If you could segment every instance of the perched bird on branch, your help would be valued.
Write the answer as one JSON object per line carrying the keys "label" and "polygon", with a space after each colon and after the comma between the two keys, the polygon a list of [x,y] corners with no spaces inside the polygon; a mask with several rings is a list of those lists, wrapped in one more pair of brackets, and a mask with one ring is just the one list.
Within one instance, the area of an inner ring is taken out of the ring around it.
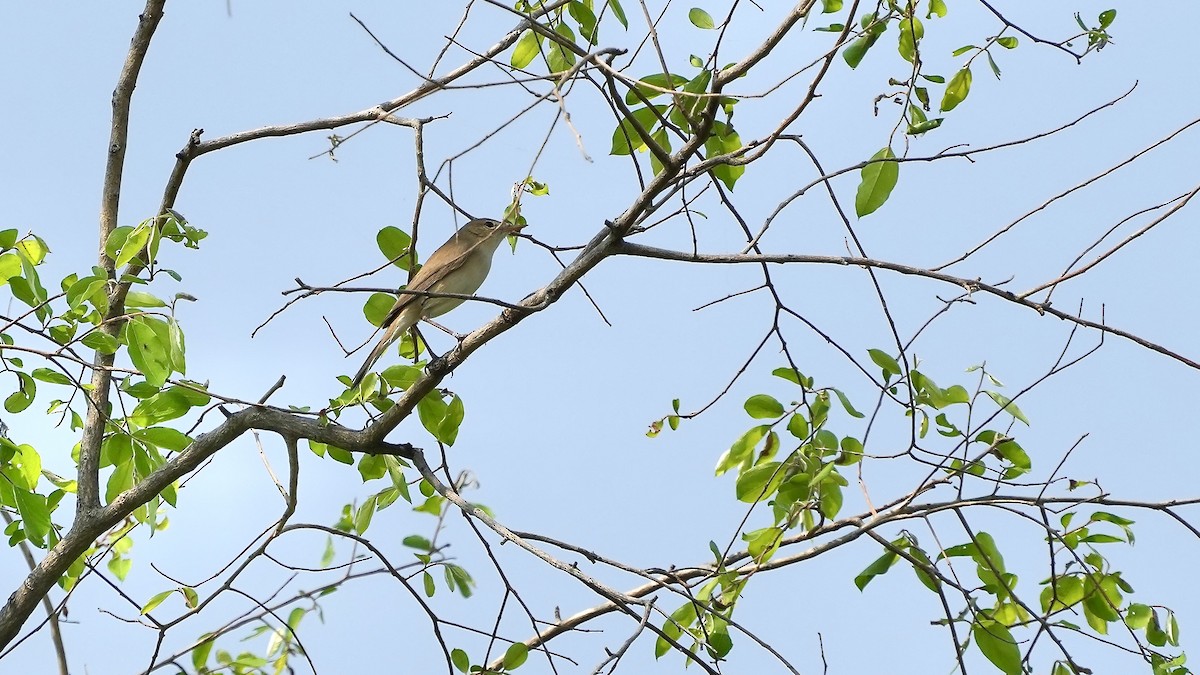
{"label": "perched bird on branch", "polygon": [[[480,287],[490,271],[493,254],[507,235],[518,230],[520,226],[491,219],[474,219],[456,232],[432,254],[411,280],[405,289],[436,294],[441,293],[472,295]],[[381,325],[383,334],[353,379],[351,386],[357,386],[388,347],[420,321],[447,313],[462,303],[465,299],[453,297],[433,297],[402,292]]]}

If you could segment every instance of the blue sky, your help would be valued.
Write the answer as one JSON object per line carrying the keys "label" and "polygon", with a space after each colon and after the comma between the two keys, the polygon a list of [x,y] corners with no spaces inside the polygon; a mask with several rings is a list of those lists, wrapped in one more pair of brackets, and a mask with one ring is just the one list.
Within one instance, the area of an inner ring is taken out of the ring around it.
{"label": "blue sky", "polygon": [[[449,456],[454,470],[471,469],[481,486],[470,494],[514,529],[545,533],[641,567],[707,563],[709,539],[728,543],[743,515],[729,478],[712,478],[715,460],[751,422],[740,407],[750,393],[793,394],[769,372],[782,363],[772,345],[711,412],[653,440],[643,432],[678,397],[693,411],[719,393],[769,327],[772,304],[760,293],[695,312],[694,307],[760,283],[754,268],[688,266],[649,260],[612,259],[583,280],[613,326],[607,327],[578,290],[483,348],[445,384],[466,401],[466,422]],[[350,345],[368,337],[360,296],[329,294],[297,304],[250,339],[250,332],[282,304],[294,278],[327,285],[378,266],[377,229],[411,224],[415,182],[409,130],[380,125],[339,148],[336,162],[316,156],[327,147],[323,133],[254,142],[204,157],[193,164],[176,207],[209,235],[199,251],[172,250],[164,263],[184,276],[155,290],[196,296],[178,314],[187,332],[189,376],[227,394],[255,400],[281,375],[289,380],[272,402],[319,407],[342,391],[333,378],[356,370],[358,355],[344,360],[322,318]],[[1196,109],[1188,42],[1163,30],[1170,10],[1115,2],[1030,10],[1022,24],[1048,37],[1071,33],[1075,8],[1087,17],[1117,7],[1114,44],[1078,65],[1058,51],[1028,43],[1001,55],[1002,81],[977,67],[971,95],[937,132],[913,141],[912,155],[930,155],[961,142],[977,147],[1018,139],[1059,126],[1137,86],[1125,101],[1049,139],[965,160],[903,165],[896,194],[879,212],[854,224],[872,257],[921,266],[943,263],[1052,196],[1101,172],[1191,121]],[[120,221],[131,225],[154,213],[175,154],[195,127],[211,138],[245,129],[363,110],[412,89],[419,81],[380,51],[349,16],[352,11],[398,54],[425,69],[459,19],[456,4],[234,2],[169,5],[136,93]],[[38,232],[53,249],[42,278],[53,279],[94,265],[96,223],[113,85],[141,5],[121,2],[91,7],[7,3],[0,10],[0,86],[11,95],[0,109],[0,226]],[[1197,373],[1111,335],[1097,354],[1019,399],[1033,426],[1017,429],[1040,477],[1084,434],[1063,473],[1100,482],[1114,496],[1151,500],[1194,496],[1197,461],[1189,444]],[[951,671],[953,660],[937,602],[901,566],[860,593],[851,579],[881,551],[864,540],[752,584],[738,618],[784,650],[804,673],[819,671],[818,632],[832,672],[864,672],[911,662],[911,672]],[[174,585],[148,566],[192,583],[213,573],[275,519],[283,506],[252,437],[226,448],[183,489],[170,529],[134,546],[135,568],[122,589],[138,602]],[[1083,247],[1126,215],[1194,188],[1195,130],[1032,218],[952,273],[1027,288],[1057,276]],[[1055,306],[1099,318],[1195,358],[1200,354],[1189,291],[1197,285],[1195,214],[1186,209],[1113,258],[1055,292]],[[636,195],[626,159],[607,156],[613,121],[583,87],[566,101],[591,162],[560,124],[533,174],[550,185],[550,196],[525,201],[532,236],[562,246],[584,243]],[[984,361],[1013,394],[1044,373],[1063,345],[1068,324],[980,296],[937,322],[914,349],[941,385],[974,380],[964,369]],[[319,672],[355,672],[414,658],[413,672],[442,667],[424,616],[397,584],[365,579],[323,600],[324,625],[310,617],[301,635]],[[829,170],[863,161],[885,144],[899,111],[885,101],[875,117],[871,100],[901,68],[888,34],[855,72],[836,61],[816,103],[795,126]],[[773,267],[785,299],[860,359],[891,341],[866,275],[856,268]],[[93,675],[141,671],[155,634],[98,612],[97,606],[134,618],[136,610],[94,579],[74,594],[65,633],[73,668]],[[1167,521],[1137,512],[1139,545],[1109,551],[1144,600],[1178,609],[1187,641],[1200,601],[1189,588],[1194,537]],[[533,159],[556,109],[545,105],[453,164],[454,195],[474,215],[498,214]],[[427,127],[427,161],[432,169],[531,102],[514,86],[435,95],[401,112],[413,116],[451,114]],[[571,614],[598,602],[577,584],[493,539],[493,551],[539,618]],[[845,234],[821,190],[812,190],[763,239],[768,251],[843,255]],[[480,584],[470,601],[438,592],[436,609],[487,630],[503,587],[462,518],[452,514],[444,539]],[[747,171],[733,196],[752,226],[815,172],[799,150],[781,148]],[[303,454],[299,519],[332,525],[342,505],[375,492],[353,469]],[[861,409],[874,403],[868,380],[808,329],[789,322],[789,344],[805,373],[848,392]],[[549,281],[560,268],[547,253],[523,242],[513,256],[501,249],[482,294],[514,302]],[[997,27],[974,3],[953,4],[948,19],[930,23],[924,51],[946,76],[958,66],[949,51],[994,34]],[[899,330],[906,338],[957,291],[951,286],[879,273]],[[979,517],[1009,551],[1031,598],[1045,570],[1035,532],[988,513]],[[67,473],[72,437],[37,415],[41,400],[23,416],[5,416],[15,440],[37,445],[49,467]],[[829,34],[805,31],[734,89],[753,95],[819,53]],[[377,515],[368,535],[396,560],[407,561],[401,538],[431,532],[433,519],[398,505]],[[803,76],[771,98],[740,102],[734,119],[744,139],[764,134],[803,93]],[[626,619],[553,644],[556,651],[579,656],[585,673],[634,628]],[[689,53],[707,54],[713,34],[691,28],[678,4],[663,22],[667,57],[684,68]],[[711,198],[697,204],[702,252],[740,251],[737,229]],[[783,9],[740,12],[722,51],[733,61],[776,23]],[[863,475],[876,503],[907,488],[915,471],[899,461],[867,463]],[[479,4],[460,39],[478,51],[516,24],[511,15]],[[52,673],[48,641],[39,634],[6,658],[5,672]],[[280,556],[297,565],[316,565],[325,537],[296,535],[278,544]],[[232,597],[167,639],[177,649],[245,604]],[[453,230],[450,213],[434,201],[422,218],[424,255]],[[495,315],[494,307],[469,302],[443,321],[463,333]],[[691,238],[683,221],[673,221],[638,241],[686,250]],[[287,573],[264,563],[247,576],[245,590],[265,595],[284,583]],[[733,651],[733,670],[780,672],[743,639]],[[879,452],[907,440],[894,415],[873,432]],[[402,424],[390,439],[436,448],[415,419]],[[287,469],[279,440],[264,434],[261,448],[276,473]],[[16,583],[25,562],[13,550],[0,557],[0,577]],[[601,43],[633,48],[640,33],[607,28]],[[649,641],[636,645],[625,668],[640,672],[650,661]],[[502,624],[507,637],[525,638],[529,623],[514,613]],[[857,178],[852,173],[833,183],[843,203],[852,203]],[[637,579],[587,567],[620,589]],[[394,287],[400,272],[387,270],[364,284]],[[864,503],[852,482],[844,513],[859,513]],[[478,651],[478,639],[451,632],[450,644]],[[631,72],[641,75],[658,67],[645,53]],[[532,659],[522,671],[548,672],[544,660]],[[442,71],[466,58],[451,48]],[[1099,339],[1083,332],[1073,354]],[[495,69],[471,81],[503,80]]]}

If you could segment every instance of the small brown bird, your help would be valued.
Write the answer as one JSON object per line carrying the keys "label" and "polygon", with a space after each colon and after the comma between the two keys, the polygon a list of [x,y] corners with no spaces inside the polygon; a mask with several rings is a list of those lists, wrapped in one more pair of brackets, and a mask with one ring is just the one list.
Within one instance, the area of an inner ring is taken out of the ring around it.
{"label": "small brown bird", "polygon": [[[517,225],[484,218],[472,220],[453,235],[432,254],[407,285],[406,289],[434,293],[448,293],[471,295],[480,287],[490,271],[492,258],[500,243],[507,235],[521,228]],[[351,386],[357,386],[388,347],[421,320],[445,314],[465,301],[460,298],[401,294],[383,322],[383,335],[353,379]]]}

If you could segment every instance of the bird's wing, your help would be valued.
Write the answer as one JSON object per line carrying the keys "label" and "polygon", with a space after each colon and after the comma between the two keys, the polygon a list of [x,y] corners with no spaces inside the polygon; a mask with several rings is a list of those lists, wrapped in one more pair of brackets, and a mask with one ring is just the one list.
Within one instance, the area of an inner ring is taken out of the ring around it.
{"label": "bird's wing", "polygon": [[[461,231],[456,233],[432,254],[408,283],[405,289],[429,292],[440,281],[454,271],[460,268],[469,255],[481,241],[477,240],[469,247],[455,255],[447,246],[459,235]],[[426,299],[427,296],[408,294],[401,294],[381,325],[389,326],[410,303]]]}

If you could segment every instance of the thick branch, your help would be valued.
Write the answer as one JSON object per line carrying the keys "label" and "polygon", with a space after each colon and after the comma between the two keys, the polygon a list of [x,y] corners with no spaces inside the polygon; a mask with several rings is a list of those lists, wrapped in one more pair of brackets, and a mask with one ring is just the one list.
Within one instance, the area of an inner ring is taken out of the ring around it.
{"label": "thick branch", "polygon": [[[115,263],[106,253],[108,238],[117,225],[119,203],[130,114],[130,106],[138,75],[153,35],[162,17],[165,0],[148,0],[139,21],[113,95],[113,109],[108,156],[103,184],[99,236],[99,262],[111,280],[116,277]],[[77,518],[99,507],[99,456],[109,401],[111,377],[108,369],[113,364],[114,356],[97,353],[92,378],[92,390],[87,398],[89,404],[81,446],[77,482]],[[105,324],[100,330],[114,336],[120,325],[114,322]],[[110,310],[119,313],[119,306]]]}

